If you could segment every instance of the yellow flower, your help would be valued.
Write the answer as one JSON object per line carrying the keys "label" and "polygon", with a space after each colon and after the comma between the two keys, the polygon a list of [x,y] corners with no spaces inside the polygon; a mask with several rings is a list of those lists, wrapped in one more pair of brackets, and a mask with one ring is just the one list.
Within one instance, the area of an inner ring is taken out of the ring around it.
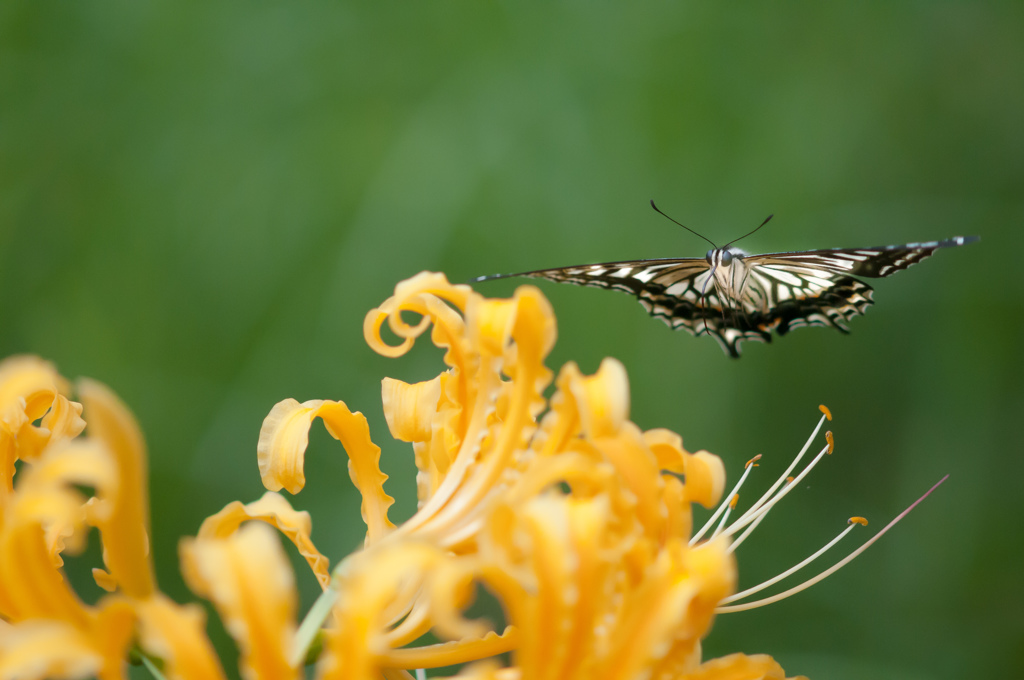
{"label": "yellow flower", "polygon": [[[558,373],[550,400],[543,397],[554,376],[543,363],[555,343],[555,317],[539,290],[523,285],[510,300],[489,300],[436,274],[424,273],[397,285],[394,296],[367,315],[363,331],[370,346],[385,356],[400,357],[425,333],[443,350],[447,369],[432,380],[413,384],[384,379],[382,404],[391,435],[412,445],[420,507],[398,527],[387,518],[391,500],[365,418],[339,401],[282,401],[266,416],[256,452],[267,494],[251,504],[230,503],[181,543],[181,568],[192,591],[210,600],[238,647],[243,678],[303,678],[308,643],[324,621],[316,672],[320,679],[410,678],[408,670],[466,664],[457,677],[503,680],[571,679],[780,680],[786,675],[770,656],[738,654],[704,661],[700,647],[717,614],[759,605],[798,591],[840,567],[886,532],[906,511],[850,556],[803,585],[754,603],[732,605],[804,566],[864,521],[860,518],[824,549],[767,583],[736,593],[735,549],[833,447],[832,436],[809,465],[789,479],[830,413],[825,415],[786,473],[746,511],[733,518],[740,487],[756,466],[756,458],[701,530],[693,531],[691,504],[711,507],[722,500],[725,478],[721,460],[706,452],[686,452],[678,435],[663,429],[643,431],[629,420],[629,389],[624,366],[608,358],[591,377],[569,362]],[[132,647],[158,677],[219,680],[225,675],[206,635],[203,613],[196,605],[178,605],[159,592],[149,555],[147,477],[143,437],[127,408],[104,385],[81,379],[74,387],[38,358],[16,357],[0,362],[0,679],[125,677],[125,661]],[[313,544],[311,517],[292,508],[278,490],[301,491],[308,430],[317,417],[344,447],[367,527],[366,545],[333,568]],[[62,574],[62,554],[81,551],[89,525],[99,528],[105,569],[93,569],[95,580],[110,593],[94,605],[83,604]],[[294,575],[272,527],[294,544],[325,593],[299,626]],[[463,617],[479,582],[499,598],[508,624],[503,630]],[[445,642],[414,646],[429,631]],[[400,342],[392,346],[381,337],[385,325]],[[507,651],[512,663],[504,669],[493,659]]]}
{"label": "yellow flower", "polygon": [[[130,413],[105,386],[85,379],[76,384],[81,403],[69,400],[70,385],[51,365],[35,357],[12,357],[0,363],[0,455],[4,460],[0,494],[0,678],[98,677],[104,680],[124,677],[129,647],[136,634],[144,648],[164,659],[169,678],[224,678],[222,670],[205,635],[201,609],[174,604],[157,590],[149,555],[146,457],[142,437]],[[97,583],[112,593],[93,605],[82,603],[62,573],[62,553],[83,550],[86,526],[99,528],[106,570],[93,569]],[[95,494],[88,499],[77,487],[92,487]],[[89,437],[80,436],[88,421]],[[15,478],[15,461],[23,463]]]}
{"label": "yellow flower", "polygon": [[[401,356],[427,330],[449,368],[432,380],[413,384],[385,378],[381,395],[391,435],[413,445],[420,508],[411,519],[396,528],[386,516],[392,500],[384,493],[378,448],[370,440],[365,418],[338,401],[280,402],[265,420],[257,453],[265,486],[295,492],[303,487],[302,465],[311,424],[318,416],[348,453],[351,478],[362,494],[368,547],[347,559],[335,574],[334,624],[326,630],[321,678],[366,678],[404,668],[437,667],[484,658],[511,648],[516,671],[522,678],[603,677],[782,677],[770,658],[737,656],[702,666],[699,641],[709,630],[717,603],[735,590],[735,565],[726,538],[690,546],[691,502],[714,506],[725,488],[722,461],[706,452],[688,453],[677,435],[666,430],[642,431],[629,421],[629,389],[624,368],[614,360],[605,360],[594,376],[584,376],[572,362],[561,369],[550,403],[542,397],[553,376],[543,364],[555,341],[555,319],[546,300],[535,287],[521,286],[509,300],[489,300],[436,274],[424,273],[397,285],[394,296],[367,315],[363,330],[369,344],[384,356]],[[474,579],[486,583],[503,603],[511,627],[502,632],[459,618]],[[418,647],[404,647],[431,629],[452,642]],[[392,346],[382,339],[384,324],[400,341]],[[468,669],[467,674],[496,672],[492,665]],[[413,324],[405,315],[422,317]]]}

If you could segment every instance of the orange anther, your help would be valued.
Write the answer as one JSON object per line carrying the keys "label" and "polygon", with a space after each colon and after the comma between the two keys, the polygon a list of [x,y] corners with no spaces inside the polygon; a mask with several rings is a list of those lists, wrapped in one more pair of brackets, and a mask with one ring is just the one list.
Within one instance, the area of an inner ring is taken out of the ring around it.
{"label": "orange anther", "polygon": [[746,462],[744,468],[746,469],[752,465],[756,465],[756,461],[760,460],[762,456],[761,454],[756,454],[753,458]]}
{"label": "orange anther", "polygon": [[736,506],[738,502],[738,498],[739,498],[738,494],[734,494],[731,500],[729,505],[730,509],[735,509]]}
{"label": "orange anther", "polygon": [[859,524],[864,526],[868,526],[868,522],[866,518],[858,516],[855,516],[848,519],[848,524]]}
{"label": "orange anther", "polygon": [[793,482],[794,481],[794,477],[792,476],[790,476],[786,478],[786,483],[789,484]]}
{"label": "orange anther", "polygon": [[831,431],[827,431],[825,437],[826,435],[826,439],[828,446],[828,454],[831,455],[834,449],[834,442],[833,435]]}
{"label": "orange anther", "polygon": [[830,410],[824,404],[819,405],[819,409],[825,416],[828,421],[832,421],[832,416]]}

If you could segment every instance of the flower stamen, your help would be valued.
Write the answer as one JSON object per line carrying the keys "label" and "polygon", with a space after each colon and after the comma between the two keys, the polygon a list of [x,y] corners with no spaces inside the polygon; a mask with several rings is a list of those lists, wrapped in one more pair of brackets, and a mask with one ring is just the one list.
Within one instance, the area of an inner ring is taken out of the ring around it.
{"label": "flower stamen", "polygon": [[760,506],[754,506],[723,532],[727,536],[731,536],[751,523],[766,514],[780,501],[799,484],[802,480],[818,463],[826,453],[831,453],[832,447],[827,444],[808,465],[795,477],[791,483],[786,483],[779,493],[772,497]]}
{"label": "flower stamen", "polygon": [[728,503],[728,505],[717,526],[711,537],[712,539],[720,535],[727,524],[730,514],[738,503],[739,498],[739,494],[734,494]]}
{"label": "flower stamen", "polygon": [[[862,545],[847,556],[825,571],[795,587],[773,596],[745,604],[717,607],[715,613],[727,613],[748,610],[783,600],[823,580],[840,569],[863,552],[901,520],[948,478],[948,473],[912,504],[892,520],[881,530]],[[850,525],[840,538],[855,525],[867,521],[860,517],[850,518]],[[835,543],[837,538],[827,546],[820,553]],[[727,597],[724,601],[731,599]]]}
{"label": "flower stamen", "polygon": [[[720,603],[725,604],[743,599],[783,580],[809,564],[829,550],[853,530],[853,528],[861,524],[866,525],[867,521],[861,517],[853,517],[848,520],[847,527],[823,547],[796,565],[772,578],[748,589],[722,599]],[[749,534],[750,528],[733,544],[734,548]],[[756,521],[751,528],[757,525]]]}
{"label": "flower stamen", "polygon": [[690,539],[689,545],[694,546],[715,523],[726,510],[754,467],[758,467],[756,463],[761,457],[760,453],[745,463],[743,474],[724,501],[720,505],[699,531]]}
{"label": "flower stamen", "polygon": [[[788,479],[792,479],[788,476],[794,470],[808,450],[826,419],[831,420],[831,413],[821,405],[824,414],[820,419],[810,436],[789,466],[776,481],[751,508],[746,511],[737,521],[746,520],[748,516],[756,512],[779,488]],[[826,433],[826,440],[831,441],[829,435]]]}
{"label": "flower stamen", "polygon": [[[736,540],[732,542],[727,550],[728,554],[735,551],[757,527],[767,514],[768,513],[762,513],[752,522]],[[794,481],[794,477],[787,477],[785,483],[786,485],[790,484]]]}

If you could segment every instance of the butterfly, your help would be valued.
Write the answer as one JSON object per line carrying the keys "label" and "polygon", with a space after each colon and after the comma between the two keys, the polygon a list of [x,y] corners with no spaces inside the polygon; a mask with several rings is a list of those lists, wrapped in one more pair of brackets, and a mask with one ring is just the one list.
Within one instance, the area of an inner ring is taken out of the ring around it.
{"label": "butterfly", "polygon": [[[477,277],[473,282],[512,277],[529,277],[622,291],[634,295],[648,312],[675,329],[683,329],[695,336],[712,335],[730,357],[739,358],[742,341],[772,342],[772,331],[782,337],[792,329],[808,326],[830,326],[848,334],[847,322],[873,304],[871,286],[853,277],[882,278],[909,267],[932,255],[937,249],[968,244],[980,240],[975,236],[950,238],[946,240],[865,248],[844,248],[752,255],[732,246],[739,238],[720,248],[697,232],[714,247],[702,258],[647,259],[574,266]],[[767,224],[771,215],[758,228],[740,238],[745,238]],[[653,209],[664,215],[651,200]]]}

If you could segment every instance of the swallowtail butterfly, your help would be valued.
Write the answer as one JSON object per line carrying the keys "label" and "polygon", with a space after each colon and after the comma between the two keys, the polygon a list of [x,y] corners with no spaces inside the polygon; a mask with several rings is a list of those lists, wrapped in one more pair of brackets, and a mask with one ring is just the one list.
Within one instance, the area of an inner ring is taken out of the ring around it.
{"label": "swallowtail butterfly", "polygon": [[848,334],[847,322],[873,304],[871,286],[853,277],[884,278],[932,255],[936,249],[977,242],[978,237],[970,236],[929,242],[866,248],[832,249],[751,255],[729,244],[709,250],[703,258],[648,259],[575,266],[477,277],[473,282],[512,277],[531,277],[566,283],[624,291],[637,297],[642,307],[674,329],[683,329],[695,336],[711,334],[729,356],[739,358],[741,341],[771,342],[773,331],[781,336],[796,328],[807,326],[830,326]]}

